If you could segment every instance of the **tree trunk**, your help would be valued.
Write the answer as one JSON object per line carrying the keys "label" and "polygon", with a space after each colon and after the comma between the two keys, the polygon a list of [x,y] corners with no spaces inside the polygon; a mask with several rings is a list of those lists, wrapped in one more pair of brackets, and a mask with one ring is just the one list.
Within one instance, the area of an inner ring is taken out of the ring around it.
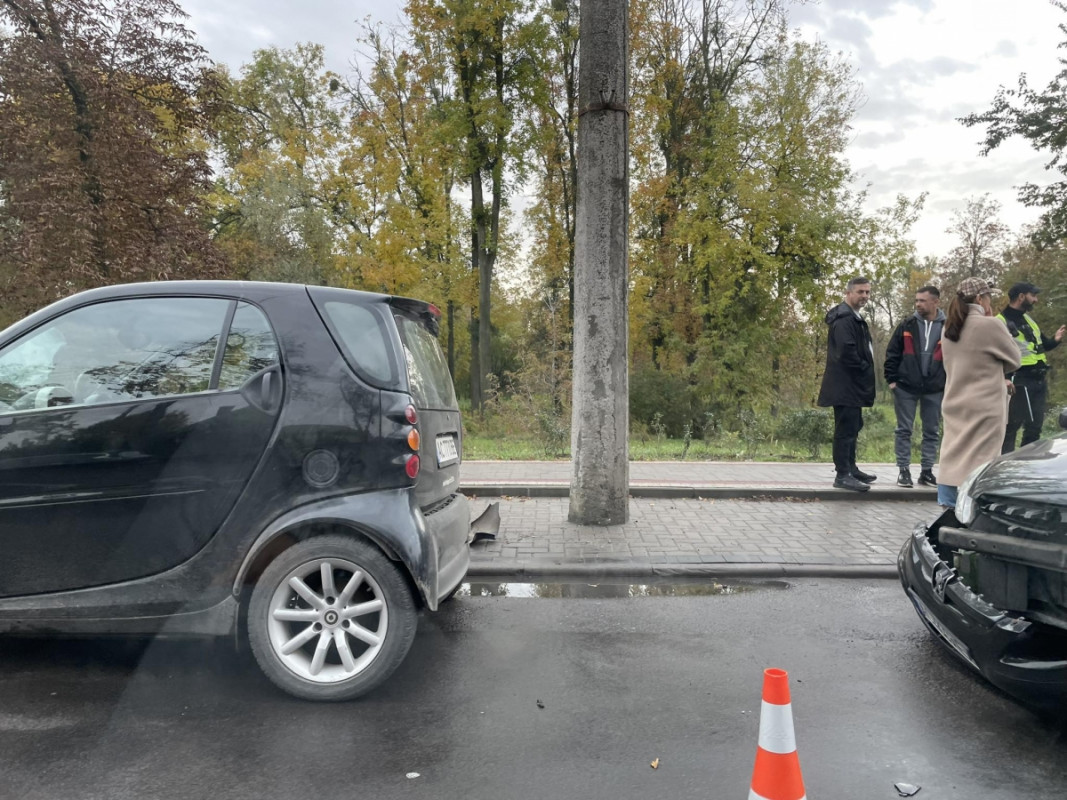
{"label": "tree trunk", "polygon": [[456,372],[455,357],[455,337],[454,333],[455,317],[455,301],[452,299],[448,299],[446,304],[447,334],[447,347],[446,349],[448,370],[454,381]]}
{"label": "tree trunk", "polygon": [[468,331],[471,343],[470,364],[471,410],[481,414],[483,407],[483,400],[481,376],[481,370],[479,362],[479,350],[478,346],[479,332],[479,321],[473,312],[468,322]]}
{"label": "tree trunk", "polygon": [[569,511],[570,522],[597,525],[620,524],[628,519],[628,250],[628,45],[627,2],[623,0],[589,0],[581,8],[578,149],[578,199],[575,250],[574,371],[572,427],[572,476]]}

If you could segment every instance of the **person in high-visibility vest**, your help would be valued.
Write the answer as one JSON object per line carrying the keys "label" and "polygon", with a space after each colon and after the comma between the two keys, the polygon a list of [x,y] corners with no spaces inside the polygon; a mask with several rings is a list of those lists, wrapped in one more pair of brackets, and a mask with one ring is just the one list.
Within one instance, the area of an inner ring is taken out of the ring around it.
{"label": "person in high-visibility vest", "polygon": [[1009,303],[998,316],[1005,324],[1019,346],[1022,358],[1020,367],[1012,377],[1015,389],[1010,402],[1008,419],[1001,453],[1007,453],[1015,450],[1017,434],[1021,426],[1023,431],[1020,446],[1024,446],[1040,438],[1047,401],[1047,374],[1049,367],[1046,353],[1059,345],[1067,331],[1067,326],[1061,325],[1050,339],[1042,334],[1038,326],[1028,313],[1037,302],[1040,288],[1029,282],[1018,282],[1009,289]]}

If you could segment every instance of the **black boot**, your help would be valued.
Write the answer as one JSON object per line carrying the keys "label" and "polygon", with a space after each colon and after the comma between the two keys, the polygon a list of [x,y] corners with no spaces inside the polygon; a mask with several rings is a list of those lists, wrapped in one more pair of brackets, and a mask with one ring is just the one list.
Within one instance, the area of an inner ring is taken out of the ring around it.
{"label": "black boot", "polygon": [[937,486],[937,480],[931,469],[922,469],[918,478],[918,483],[921,485],[935,487]]}
{"label": "black boot", "polygon": [[870,488],[869,484],[862,481],[850,474],[845,474],[839,473],[836,478],[833,484],[834,488],[846,489],[851,491],[864,492],[868,491]]}
{"label": "black boot", "polygon": [[851,476],[864,483],[869,484],[877,480],[877,476],[873,474],[862,472],[858,467],[853,466],[851,470]]}

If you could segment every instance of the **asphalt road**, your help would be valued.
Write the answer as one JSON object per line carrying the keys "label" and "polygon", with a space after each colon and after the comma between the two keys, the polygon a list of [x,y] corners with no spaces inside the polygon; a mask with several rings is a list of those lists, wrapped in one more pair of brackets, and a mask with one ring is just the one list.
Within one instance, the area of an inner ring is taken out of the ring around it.
{"label": "asphalt road", "polygon": [[762,669],[773,666],[789,670],[798,750],[809,798],[896,798],[895,781],[922,785],[920,800],[1008,797],[1057,800],[1067,795],[1067,728],[1044,721],[954,663],[931,641],[895,582],[808,580],[789,585],[714,594],[707,587],[638,589],[636,598],[627,587],[508,586],[509,594],[540,594],[548,597],[481,596],[502,591],[498,584],[480,584],[423,620],[413,650],[392,681],[363,701],[331,705],[306,704],[280,694],[228,648],[188,642],[122,643],[0,639],[0,798],[9,798],[303,798],[307,797],[454,798],[730,798],[747,796],[758,733]]}

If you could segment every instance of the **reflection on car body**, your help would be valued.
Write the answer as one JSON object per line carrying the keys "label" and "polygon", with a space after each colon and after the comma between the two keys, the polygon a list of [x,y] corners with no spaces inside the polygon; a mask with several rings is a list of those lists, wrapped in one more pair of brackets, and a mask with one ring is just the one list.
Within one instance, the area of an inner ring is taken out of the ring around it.
{"label": "reflection on car body", "polygon": [[403,659],[413,640],[419,605],[432,609],[459,586],[468,568],[468,501],[456,492],[461,454],[461,424],[453,386],[436,338],[439,311],[415,300],[321,287],[233,282],[174,282],[110,287],[76,295],[39,311],[0,334],[0,615],[0,632],[245,634],[264,672],[285,691],[313,699],[343,699],[363,694],[386,678]]}
{"label": "reflection on car body", "polygon": [[1001,457],[976,471],[960,487],[956,510],[947,511],[929,525],[920,525],[904,544],[898,559],[899,574],[906,592],[924,623],[947,648],[994,684],[1038,707],[1067,710],[1067,433]]}

